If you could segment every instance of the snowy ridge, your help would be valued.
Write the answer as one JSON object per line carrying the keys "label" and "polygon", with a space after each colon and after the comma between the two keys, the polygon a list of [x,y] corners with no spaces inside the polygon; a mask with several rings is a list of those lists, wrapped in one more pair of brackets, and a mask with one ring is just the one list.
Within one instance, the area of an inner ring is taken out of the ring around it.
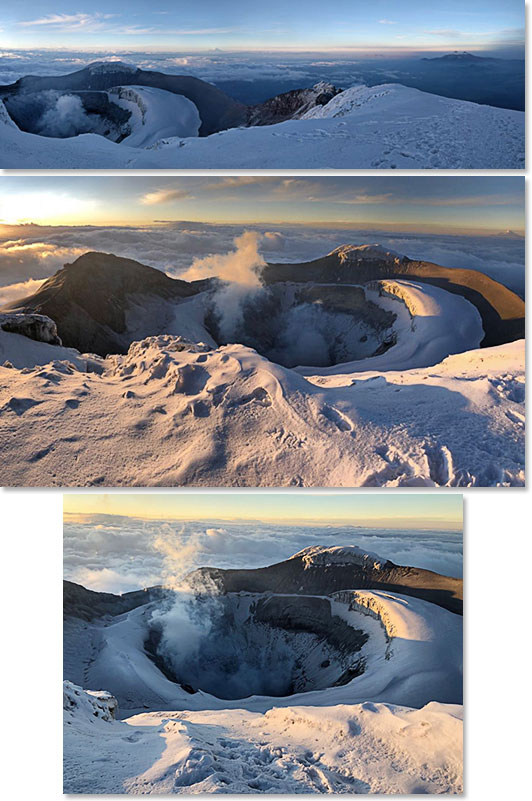
{"label": "snowy ridge", "polygon": [[342,565],[347,566],[353,564],[366,568],[370,568],[379,570],[388,563],[376,554],[368,551],[364,551],[356,546],[333,546],[329,547],[321,546],[310,546],[293,555],[292,559],[301,558],[306,568],[307,569],[329,565]]}
{"label": "snowy ridge", "polygon": [[[54,139],[20,131],[8,118],[0,117],[0,137],[2,145],[2,168],[60,168],[205,169],[223,167],[227,169],[324,169],[369,168],[520,169],[524,168],[524,113],[441,97],[396,84],[371,87],[358,86],[338,94],[325,105],[313,108],[302,117],[271,125],[228,129],[211,136],[182,138],[174,136],[160,138],[154,150],[116,143],[96,134],[82,134],[69,139]],[[468,131],[469,135],[457,140],[457,131]],[[118,69],[105,64],[102,69]]]}
{"label": "snowy ridge", "polygon": [[97,61],[87,65],[87,70],[92,74],[99,74],[119,72],[137,72],[137,68],[136,65],[121,61]]}
{"label": "snowy ridge", "polygon": [[196,137],[202,122],[197,107],[186,97],[157,88],[133,85],[113,88],[108,92],[110,100],[132,113],[128,123],[130,132],[121,142],[131,147],[148,148],[155,146],[159,140],[169,136],[182,137]]}
{"label": "snowy ridge", "polygon": [[376,259],[398,264],[407,257],[393,250],[387,249],[379,244],[364,244],[362,245],[343,245],[336,248],[327,255],[333,255],[338,254],[341,264],[352,263],[356,264],[366,259]]}

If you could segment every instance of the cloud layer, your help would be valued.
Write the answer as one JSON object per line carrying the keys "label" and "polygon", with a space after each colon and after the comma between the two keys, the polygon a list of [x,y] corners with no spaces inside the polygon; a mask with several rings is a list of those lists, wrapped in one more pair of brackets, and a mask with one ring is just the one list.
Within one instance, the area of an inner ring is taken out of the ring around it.
{"label": "cloud layer", "polygon": [[66,263],[91,250],[103,251],[130,258],[164,271],[173,277],[181,277],[194,266],[208,272],[209,266],[220,265],[220,256],[235,251],[234,241],[247,229],[257,237],[259,257],[272,262],[298,262],[320,257],[342,244],[361,244],[377,242],[412,258],[433,261],[444,266],[480,270],[518,292],[524,294],[524,239],[487,236],[482,237],[418,234],[371,230],[352,227],[325,228],[318,226],[277,225],[272,231],[272,225],[221,225],[186,222],[174,222],[137,228],[84,226],[74,227],[51,227],[31,225],[4,226],[0,240],[0,298],[14,299],[20,288],[21,296],[27,294],[21,285],[30,280],[38,281],[51,276]]}
{"label": "cloud layer", "polygon": [[454,576],[462,576],[462,534],[455,532],[427,531],[411,532],[341,526],[291,526],[253,522],[248,523],[147,521],[116,516],[98,515],[80,522],[64,522],[64,572],[66,578],[94,590],[121,592],[161,583],[177,585],[188,571],[201,566],[228,568],[260,567],[278,562],[311,545],[355,545],[374,552],[399,564],[421,567]]}

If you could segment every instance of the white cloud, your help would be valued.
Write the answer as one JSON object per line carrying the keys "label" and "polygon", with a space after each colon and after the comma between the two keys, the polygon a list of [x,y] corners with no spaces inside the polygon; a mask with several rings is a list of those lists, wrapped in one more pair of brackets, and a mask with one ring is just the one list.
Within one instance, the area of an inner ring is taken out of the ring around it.
{"label": "white cloud", "polygon": [[378,20],[379,25],[380,24],[387,25],[394,25],[398,24],[398,21],[391,20],[387,19],[382,19]]}
{"label": "white cloud", "polygon": [[98,13],[94,14],[77,13],[75,14],[49,14],[43,17],[32,20],[22,21],[16,23],[20,26],[25,27],[33,27],[46,26],[62,30],[89,29],[93,30],[102,26],[104,20],[114,17],[116,15],[110,14],[102,14]]}
{"label": "white cloud", "polygon": [[71,262],[84,252],[94,250],[107,252],[133,259],[162,270],[174,277],[181,277],[195,261],[234,250],[234,239],[248,229],[260,234],[259,252],[269,261],[306,261],[323,255],[342,244],[360,244],[378,242],[412,258],[433,261],[443,266],[478,269],[519,292],[524,292],[524,240],[500,239],[493,237],[435,235],[401,232],[383,232],[347,224],[334,227],[276,225],[273,231],[271,225],[232,225],[185,222],[172,222],[165,224],[137,227],[107,227],[89,226],[55,227],[24,225],[4,227],[0,235],[0,287],[6,287],[33,279],[38,280],[51,276],[67,262]]}
{"label": "white cloud", "polygon": [[85,522],[66,522],[64,528],[64,555],[65,577],[92,589],[117,592],[153,585],[162,582],[179,582],[187,572],[201,566],[228,568],[256,568],[280,562],[308,545],[359,545],[399,564],[421,567],[456,576],[462,576],[462,538],[460,533],[395,531],[387,529],[369,529],[341,526],[286,525],[254,522],[224,523],[150,521],[99,515]]}
{"label": "white cloud", "polygon": [[28,279],[29,280],[8,285],[0,288],[0,308],[6,304],[28,296],[36,292],[42,284],[43,280]]}
{"label": "white cloud", "polygon": [[160,189],[147,193],[140,198],[140,202],[145,205],[153,205],[164,204],[176,200],[188,198],[192,198],[193,197],[187,190],[181,190]]}

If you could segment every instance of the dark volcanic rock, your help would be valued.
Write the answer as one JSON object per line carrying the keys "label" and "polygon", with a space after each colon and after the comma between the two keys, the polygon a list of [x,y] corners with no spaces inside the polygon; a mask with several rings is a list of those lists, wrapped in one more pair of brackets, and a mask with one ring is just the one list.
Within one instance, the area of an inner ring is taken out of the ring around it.
{"label": "dark volcanic rock", "polygon": [[376,252],[367,254],[350,252],[348,247],[338,248],[330,254],[312,261],[296,264],[267,264],[262,273],[262,279],[268,284],[279,282],[352,283],[362,283],[382,279],[398,279],[414,276],[417,280],[441,287],[447,291],[463,296],[477,308],[481,316],[485,335],[481,345],[487,348],[525,337],[525,303],[519,296],[503,285],[479,271],[466,269],[443,267],[432,262],[413,260],[406,257],[390,258],[384,251],[381,256]]}
{"label": "dark volcanic rock", "polygon": [[[125,353],[130,343],[121,336],[126,330],[126,314],[137,298],[144,304],[151,298],[166,300],[178,300],[194,295],[204,286],[169,278],[165,273],[132,260],[118,257],[111,254],[91,252],[79,257],[73,264],[67,264],[43,284],[35,294],[7,305],[5,309],[11,311],[36,312],[46,315],[55,321],[59,335],[64,345],[76,348],[82,352],[93,352],[105,357],[109,353]],[[153,318],[153,334],[165,333],[158,329],[160,321]]]}
{"label": "dark volcanic rock", "polygon": [[119,615],[162,597],[164,593],[163,589],[156,587],[125,593],[121,595],[91,591],[78,584],[64,580],[63,585],[63,612],[65,617],[74,617],[89,621],[108,615],[113,616]]}
{"label": "dark volcanic rock", "polygon": [[297,119],[313,107],[327,104],[331,99],[343,90],[323,81],[308,89],[297,89],[286,92],[273,97],[260,104],[248,108],[248,126],[260,126],[278,123],[290,119]]}
{"label": "dark volcanic rock", "polygon": [[189,577],[191,586],[200,590],[202,586],[209,586],[212,582],[223,593],[237,592],[316,595],[328,595],[334,592],[353,589],[382,590],[416,597],[436,604],[455,613],[462,614],[463,598],[463,583],[461,579],[444,576],[425,569],[396,565],[388,560],[378,569],[370,565],[364,566],[353,564],[321,564],[309,567],[302,556],[296,555],[290,559],[264,568],[227,570],[205,567],[193,572]]}

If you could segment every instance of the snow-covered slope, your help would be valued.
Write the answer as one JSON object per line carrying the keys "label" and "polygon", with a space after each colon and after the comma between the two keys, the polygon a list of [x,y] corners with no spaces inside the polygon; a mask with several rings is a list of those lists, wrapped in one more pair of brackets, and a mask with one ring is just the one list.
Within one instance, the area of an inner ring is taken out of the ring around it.
{"label": "snow-covered slope", "polygon": [[[46,367],[0,367],[0,432],[5,485],[122,485],[379,486],[466,486],[519,485],[524,482],[524,341],[452,355],[432,367],[382,372],[343,369],[330,374],[303,375],[273,363],[242,345],[228,345],[209,350],[209,346],[192,344],[174,336],[158,336],[132,344],[126,356],[112,356],[103,362],[103,375],[85,372],[78,364],[53,361]],[[54,347],[17,335],[3,333],[4,359],[10,360],[9,340],[17,349]],[[42,423],[54,420],[53,430]],[[23,413],[13,411],[23,405]]]}
{"label": "snow-covered slope", "polygon": [[[298,644],[296,631],[283,641],[283,633],[260,622],[254,611],[262,596],[243,593],[229,595],[230,607],[215,598],[206,610],[188,611],[177,598],[177,605],[161,617],[155,604],[144,605],[108,621],[83,622],[72,619],[65,624],[65,676],[92,688],[105,687],[118,699],[123,715],[144,709],[195,709],[243,708],[263,712],[275,706],[343,704],[368,700],[420,707],[431,700],[462,703],[462,617],[424,600],[380,591],[340,591],[323,600],[330,605],[331,614],[367,636],[367,642],[351,657],[353,667],[364,664],[363,672],[355,671],[351,680],[327,688],[327,671],[323,666],[324,657],[331,662],[331,672],[340,657],[332,650],[325,653],[306,637]],[[144,644],[154,620],[166,621],[175,652],[174,666],[190,660],[199,689],[192,694],[168,678],[147,654]],[[255,689],[272,691],[282,674],[290,676],[292,653],[302,663],[305,682],[297,684],[290,694],[249,694]],[[202,688],[202,678],[209,688],[231,686],[233,700],[222,698]],[[225,640],[228,630],[236,646],[232,661]],[[241,637],[244,623],[256,620],[246,636]],[[332,672],[328,679],[331,684],[338,681],[338,673]],[[224,628],[215,628],[219,614]],[[269,653],[278,658],[265,663]],[[178,620],[177,636],[172,635]]]}
{"label": "snow-covered slope", "polygon": [[163,138],[168,136],[191,137],[197,136],[201,123],[199,113],[195,105],[185,97],[152,87],[134,86],[112,88],[108,94],[113,102],[131,112],[128,123],[131,133],[122,140],[122,144],[136,148],[149,148]]}
{"label": "snow-covered slope", "polygon": [[269,126],[235,128],[200,138],[174,136],[151,144],[149,150],[115,143],[94,134],[84,134],[68,139],[53,139],[23,132],[12,125],[5,110],[0,106],[1,166],[7,168],[80,168],[191,169],[195,168],[258,169],[268,168],[301,169],[389,168],[524,169],[524,113],[440,97],[399,85],[386,85],[369,88],[361,86],[341,92],[325,105],[310,110],[303,119],[288,121]]}
{"label": "snow-covered slope", "polygon": [[379,703],[366,703],[325,708],[306,707],[274,708],[264,714],[240,710],[192,712],[156,712],[140,714],[123,721],[105,721],[87,715],[85,707],[92,702],[80,688],[67,682],[64,691],[69,702],[74,695],[76,707],[67,709],[64,739],[64,793],[112,794],[227,793],[239,794],[286,793],[462,793],[462,710],[460,706],[431,703],[419,710]]}

